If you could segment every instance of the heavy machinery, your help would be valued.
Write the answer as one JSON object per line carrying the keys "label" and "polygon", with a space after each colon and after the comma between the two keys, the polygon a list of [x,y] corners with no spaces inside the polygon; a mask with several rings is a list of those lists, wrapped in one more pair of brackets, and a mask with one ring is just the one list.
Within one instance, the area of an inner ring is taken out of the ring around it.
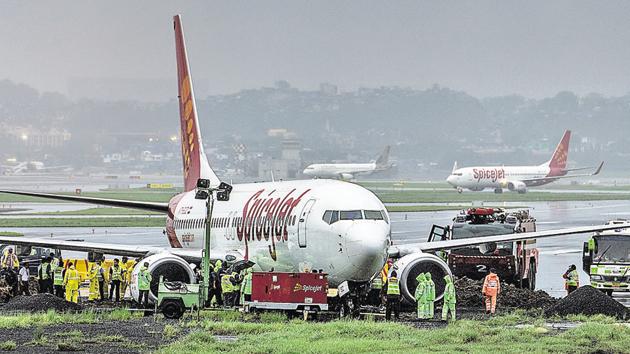
{"label": "heavy machinery", "polygon": [[[438,252],[437,255],[446,260],[453,275],[460,277],[464,276],[474,279],[483,279],[491,268],[495,268],[501,279],[518,286],[534,290],[536,283],[536,275],[538,264],[538,251],[536,247],[536,240],[490,243],[453,249],[449,251]],[[429,238],[429,242],[442,240],[459,239],[507,234],[522,232],[536,232],[536,219],[529,215],[529,210],[523,210],[508,212],[501,208],[471,208],[462,212],[455,217],[451,226],[443,226],[433,225]]]}
{"label": "heavy machinery", "polygon": [[[583,269],[590,277],[590,281],[592,286],[610,295],[614,292],[626,292],[630,291],[630,229],[625,228],[615,229],[615,230],[596,233],[583,245]],[[629,222],[629,220],[622,219],[608,221],[605,225],[615,225]]]}

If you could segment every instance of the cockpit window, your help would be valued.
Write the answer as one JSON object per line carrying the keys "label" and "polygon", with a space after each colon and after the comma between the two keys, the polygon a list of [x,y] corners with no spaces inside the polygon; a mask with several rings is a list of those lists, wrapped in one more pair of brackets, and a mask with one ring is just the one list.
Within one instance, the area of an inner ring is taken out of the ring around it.
{"label": "cockpit window", "polygon": [[348,211],[340,211],[340,220],[356,220],[363,219],[363,215],[361,210],[350,210]]}
{"label": "cockpit window", "polygon": [[457,176],[463,176],[463,173],[459,172],[455,172],[453,173],[452,174],[452,175]]}
{"label": "cockpit window", "polygon": [[338,221],[339,219],[339,211],[336,211],[326,210],[322,218],[324,222],[325,222],[328,224],[332,224]]}
{"label": "cockpit window", "polygon": [[372,220],[382,220],[384,219],[383,215],[380,210],[364,210],[365,218],[365,219]]}

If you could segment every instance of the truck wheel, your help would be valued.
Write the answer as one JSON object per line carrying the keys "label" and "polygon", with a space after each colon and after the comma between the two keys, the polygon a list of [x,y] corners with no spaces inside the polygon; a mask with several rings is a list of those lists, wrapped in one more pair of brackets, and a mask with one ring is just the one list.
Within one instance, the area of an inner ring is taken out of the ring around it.
{"label": "truck wheel", "polygon": [[165,300],[161,306],[161,311],[166,318],[171,319],[177,319],[181,318],[184,312],[184,308],[180,302],[173,300]]}
{"label": "truck wheel", "polygon": [[536,286],[536,274],[537,274],[536,270],[536,266],[535,262],[531,262],[530,265],[528,273],[528,281],[529,289],[533,291],[535,290]]}

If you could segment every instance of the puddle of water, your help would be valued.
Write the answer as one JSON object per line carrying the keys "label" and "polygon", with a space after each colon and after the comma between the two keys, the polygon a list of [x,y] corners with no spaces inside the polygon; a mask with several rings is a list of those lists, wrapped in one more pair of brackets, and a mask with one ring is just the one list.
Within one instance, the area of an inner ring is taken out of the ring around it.
{"label": "puddle of water", "polygon": [[215,335],[214,337],[217,341],[222,342],[235,342],[238,338],[237,336],[223,335]]}

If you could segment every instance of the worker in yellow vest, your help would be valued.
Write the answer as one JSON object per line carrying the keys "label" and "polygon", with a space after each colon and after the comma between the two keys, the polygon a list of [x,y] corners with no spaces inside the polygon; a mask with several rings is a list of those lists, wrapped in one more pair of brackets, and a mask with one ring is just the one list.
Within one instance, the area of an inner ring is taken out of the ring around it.
{"label": "worker in yellow vest", "polygon": [[127,257],[123,256],[121,260],[121,264],[120,264],[122,272],[122,277],[120,287],[121,287],[120,292],[122,298],[124,299],[126,291],[130,281],[130,277],[132,269],[131,270],[131,265]]}
{"label": "worker in yellow vest", "polygon": [[399,319],[400,307],[400,293],[399,282],[396,271],[392,271],[387,281],[386,287],[387,289],[386,293],[387,297],[386,310],[386,320],[391,320],[391,312],[393,311],[396,318]]}
{"label": "worker in yellow vest", "polygon": [[7,247],[4,251],[3,255],[0,259],[0,264],[2,268],[4,268],[16,270],[19,268],[19,260],[17,256],[14,252],[13,247]]}
{"label": "worker in yellow vest", "polygon": [[[110,300],[118,302],[120,301],[120,285],[122,281],[123,277],[123,271],[119,263],[119,259],[115,258],[109,272],[110,276]],[[115,298],[113,297],[115,293]]]}
{"label": "worker in yellow vest", "polygon": [[64,298],[64,271],[65,271],[64,267],[63,262],[60,257],[59,265],[55,267],[53,274],[53,279],[54,293],[57,297]]}
{"label": "worker in yellow vest", "polygon": [[97,261],[92,265],[88,273],[88,278],[90,282],[89,295],[88,300],[93,301],[100,300],[99,282],[100,266]]}
{"label": "worker in yellow vest", "polygon": [[80,275],[74,266],[72,262],[69,262],[69,267],[66,272],[64,279],[64,283],[66,290],[66,301],[78,303],[79,286],[80,280]]}
{"label": "worker in yellow vest", "polygon": [[563,275],[563,277],[565,280],[565,290],[567,290],[567,295],[571,294],[574,291],[579,287],[579,275],[576,267],[573,263]]}
{"label": "worker in yellow vest", "polygon": [[232,275],[228,273],[226,273],[221,276],[221,286],[223,301],[225,307],[229,307],[233,306],[233,297],[234,291],[233,293]]}

